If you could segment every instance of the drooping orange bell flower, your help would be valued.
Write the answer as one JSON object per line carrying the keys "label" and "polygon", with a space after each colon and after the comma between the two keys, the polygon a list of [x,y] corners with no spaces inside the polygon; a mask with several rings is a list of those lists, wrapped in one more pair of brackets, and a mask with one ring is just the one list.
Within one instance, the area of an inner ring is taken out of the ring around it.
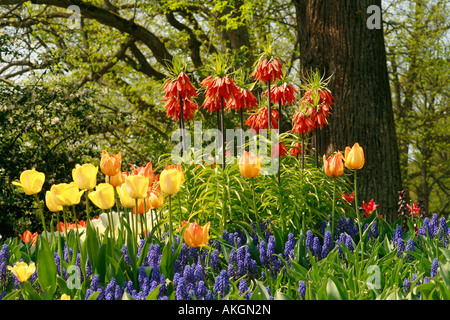
{"label": "drooping orange bell flower", "polygon": [[[276,103],[281,103],[282,105],[286,105],[286,104],[290,105],[296,101],[295,94],[299,93],[298,92],[292,84],[288,84],[284,83],[280,85],[272,87],[270,90],[271,96],[271,102]],[[268,90],[266,90],[263,94],[263,96],[267,97],[268,95]]]}
{"label": "drooping orange bell flower", "polygon": [[272,146],[271,151],[271,157],[274,158],[278,158],[278,154],[281,157],[285,157],[288,152],[287,148],[283,142],[279,142],[278,145],[278,151],[277,149],[277,145]]}
{"label": "drooping orange bell flower", "polygon": [[240,88],[240,92],[235,96],[235,99],[231,99],[227,102],[226,109],[229,110],[239,111],[240,110],[245,110],[249,111],[253,108],[257,108],[257,100],[253,93],[250,91],[246,89],[242,88]]}
{"label": "drooping orange bell flower", "polygon": [[102,152],[100,166],[102,173],[108,176],[114,176],[118,174],[120,172],[121,168],[122,160],[120,151],[117,155],[112,154],[108,154],[104,149]]}
{"label": "drooping orange bell flower", "polygon": [[184,72],[180,72],[176,79],[168,79],[164,86],[165,95],[162,101],[166,101],[164,106],[168,117],[174,120],[179,120],[181,116],[181,104],[183,107],[183,120],[186,121],[189,119],[193,119],[194,112],[198,109],[198,105],[193,101],[193,98],[198,97],[197,93],[195,89],[191,83],[188,76]]}
{"label": "drooping orange bell flower", "polygon": [[[209,240],[209,236],[210,222],[208,222],[202,227],[195,222],[189,222],[184,232],[184,239],[186,244],[190,247],[199,247],[206,246]],[[182,224],[183,228],[187,222],[183,220]]]}
{"label": "drooping orange bell flower", "polygon": [[351,149],[349,146],[346,147],[345,152],[345,167],[346,167],[352,170],[356,170],[361,169],[364,165],[365,163],[364,152],[362,147],[360,147],[359,143],[355,143]]}
{"label": "drooping orange bell flower", "polygon": [[309,116],[305,115],[305,113],[303,112],[299,112],[294,115],[293,120],[293,126],[291,131],[294,133],[303,134],[307,133],[314,130],[316,126],[313,118]]}
{"label": "drooping orange bell flower", "polygon": [[323,156],[324,169],[325,173],[328,177],[333,177],[335,178],[341,176],[344,172],[344,166],[342,160],[342,155],[338,150],[338,152],[332,155],[331,155],[327,158],[325,154]]}
{"label": "drooping orange bell flower", "polygon": [[270,81],[273,82],[277,80],[281,80],[283,76],[282,65],[280,61],[276,57],[269,60],[263,59],[254,70],[250,76],[261,82],[266,82]]}
{"label": "drooping orange bell flower", "polygon": [[253,178],[259,175],[261,171],[261,161],[260,157],[253,153],[249,153],[248,151],[244,151],[242,156],[239,161],[239,168],[242,176],[248,178]]}
{"label": "drooping orange bell flower", "polygon": [[205,94],[205,99],[202,105],[203,108],[207,109],[209,113],[217,111],[221,109],[221,97],[224,101],[224,106],[229,103],[230,100],[234,100],[240,97],[240,89],[235,83],[229,76],[219,77],[213,76],[209,76],[201,82],[202,87],[206,87]]}
{"label": "drooping orange bell flower", "polygon": [[37,232],[36,232],[32,234],[29,230],[26,230],[23,234],[19,234],[19,236],[25,244],[26,243],[30,243],[34,245],[34,243],[35,245],[37,240],[38,234]]}
{"label": "drooping orange bell flower", "polygon": [[301,143],[297,142],[293,142],[289,151],[292,154],[290,155],[296,156],[301,155],[302,150],[302,146]]}
{"label": "drooping orange bell flower", "polygon": [[[254,129],[257,133],[262,129],[268,129],[268,108],[266,107],[261,107],[257,112],[257,113],[250,115],[246,122],[245,121],[245,125],[247,125],[252,129]],[[272,108],[271,113],[271,125],[272,129],[278,129],[278,121],[279,115],[278,110]]]}

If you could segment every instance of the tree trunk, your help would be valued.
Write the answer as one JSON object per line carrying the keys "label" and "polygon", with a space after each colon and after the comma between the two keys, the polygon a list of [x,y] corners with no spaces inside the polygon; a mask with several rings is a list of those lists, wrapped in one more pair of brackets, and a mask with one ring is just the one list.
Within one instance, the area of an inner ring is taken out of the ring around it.
{"label": "tree trunk", "polygon": [[376,203],[380,204],[378,211],[392,223],[397,217],[397,208],[398,192],[401,188],[401,178],[392,103],[387,68],[383,29],[368,29],[367,20],[373,13],[366,13],[368,6],[375,4],[381,9],[381,0],[338,0],[332,1],[310,0],[294,0],[300,46],[301,73],[316,69],[328,76],[333,75],[328,86],[335,98],[328,125],[323,128],[323,150],[319,150],[320,154],[341,150],[358,142],[364,148],[366,161],[364,166],[358,173],[358,200],[367,202],[373,198]]}

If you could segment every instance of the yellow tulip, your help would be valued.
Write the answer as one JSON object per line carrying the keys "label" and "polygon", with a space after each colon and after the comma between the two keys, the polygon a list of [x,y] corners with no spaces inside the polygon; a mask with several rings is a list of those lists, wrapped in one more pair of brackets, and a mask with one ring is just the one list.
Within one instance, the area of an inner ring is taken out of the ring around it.
{"label": "yellow tulip", "polygon": [[32,170],[26,170],[21,173],[20,178],[20,183],[18,182],[13,181],[12,183],[17,186],[21,186],[26,194],[29,195],[33,195],[38,193],[41,191],[43,184],[45,180],[45,174],[41,172],[36,171],[35,169],[30,169]]}
{"label": "yellow tulip", "polygon": [[170,168],[172,169],[164,169],[160,175],[160,187],[162,191],[163,192],[172,195],[177,194],[180,190],[181,186],[184,181],[184,176],[183,172],[175,168]]}
{"label": "yellow tulip", "polygon": [[66,294],[62,294],[60,300],[71,300],[71,297],[70,296]]}
{"label": "yellow tulip", "polygon": [[54,201],[55,205],[66,206],[70,206],[78,204],[80,202],[82,194],[84,193],[84,190],[80,190],[75,182],[68,183],[62,183],[52,186],[52,188],[54,187],[55,196]]}
{"label": "yellow tulip", "polygon": [[100,166],[102,173],[103,173],[108,176],[114,176],[120,172],[121,168],[121,164],[122,160],[121,157],[121,152],[116,155],[112,154],[108,154],[104,149],[102,152]]}
{"label": "yellow tulip", "polygon": [[91,164],[85,164],[81,165],[81,167],[78,163],[75,168],[72,171],[72,176],[74,181],[78,186],[79,189],[88,189],[88,190],[92,189],[96,186],[97,180],[98,167],[95,166]]}
{"label": "yellow tulip", "polygon": [[355,143],[351,149],[349,146],[346,147],[345,152],[345,166],[350,169],[354,170],[355,169],[361,169],[364,165],[365,161],[363,148],[361,147],[360,147],[359,143]]}
{"label": "yellow tulip", "polygon": [[239,161],[239,168],[242,176],[247,178],[251,178],[255,177],[259,175],[261,171],[261,162],[260,157],[253,153],[251,155],[249,152],[245,151],[244,152],[242,156]]}
{"label": "yellow tulip", "polygon": [[[129,195],[125,184],[121,184],[123,185],[116,187],[117,192],[119,196],[119,198],[123,207],[128,208],[135,208],[136,204],[135,199],[131,198]],[[138,205],[140,201],[143,201],[140,199],[139,198]]]}
{"label": "yellow tulip", "polygon": [[125,185],[129,196],[134,199],[143,199],[146,197],[148,188],[149,186],[149,179],[146,177],[142,175],[130,175],[125,178]]}
{"label": "yellow tulip", "polygon": [[23,262],[16,263],[13,267],[7,265],[7,269],[11,271],[17,278],[21,283],[27,281],[30,276],[36,271],[35,263],[30,263],[29,265],[25,262],[21,261]]}
{"label": "yellow tulip", "polygon": [[57,204],[56,194],[55,187],[53,185],[49,191],[46,191],[45,198],[45,202],[48,209],[52,212],[62,211],[63,209],[62,205]]}
{"label": "yellow tulip", "polygon": [[90,192],[88,196],[91,201],[98,207],[101,209],[105,210],[109,209],[113,207],[115,203],[115,199],[114,188],[113,186],[107,183],[100,183],[100,184],[96,186],[95,191]]}
{"label": "yellow tulip", "polygon": [[[207,223],[202,227],[195,222],[190,222],[186,228],[184,234],[184,239],[186,244],[190,247],[197,247],[206,246],[209,240],[209,236],[210,222]],[[183,221],[182,226],[184,226],[187,222]]]}

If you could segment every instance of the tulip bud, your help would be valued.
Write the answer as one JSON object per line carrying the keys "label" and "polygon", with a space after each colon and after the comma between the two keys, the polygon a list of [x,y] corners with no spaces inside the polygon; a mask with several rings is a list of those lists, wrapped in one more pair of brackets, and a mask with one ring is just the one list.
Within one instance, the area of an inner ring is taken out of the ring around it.
{"label": "tulip bud", "polygon": [[[195,222],[189,223],[184,232],[184,239],[186,244],[190,247],[197,247],[206,246],[209,240],[209,236],[210,222],[207,223],[202,227]],[[187,223],[184,221],[181,226],[183,226]]]}
{"label": "tulip bud", "polygon": [[134,199],[143,199],[146,197],[149,184],[149,181],[147,177],[139,175],[130,175],[132,176],[127,176],[125,179],[125,185],[129,196]]}
{"label": "tulip bud", "polygon": [[249,152],[245,151],[244,152],[242,156],[239,161],[239,168],[242,176],[247,178],[251,178],[255,177],[259,175],[261,170],[261,162],[260,157],[253,153],[251,155]]}
{"label": "tulip bud", "polygon": [[160,175],[160,187],[162,191],[163,192],[172,195],[177,194],[180,190],[182,184],[184,180],[184,175],[180,170],[173,168],[169,169],[167,169],[162,171]]}
{"label": "tulip bud", "polygon": [[45,174],[41,172],[39,172],[34,169],[30,170],[26,170],[21,173],[20,178],[20,183],[13,181],[12,184],[17,186],[21,186],[26,194],[29,195],[33,195],[38,193],[41,191],[43,184],[45,180]]}
{"label": "tulip bud", "polygon": [[65,183],[61,183],[53,186],[56,188],[54,189],[55,195],[55,204],[62,206],[70,206],[78,204],[80,202],[82,194],[84,193],[84,190],[80,191],[77,184],[74,182],[68,183],[70,184]]}
{"label": "tulip bud", "polygon": [[105,210],[109,209],[113,207],[115,203],[115,198],[114,189],[112,185],[105,183],[100,183],[100,184],[96,186],[95,191],[91,192],[88,196],[91,201],[98,207],[101,209]]}
{"label": "tulip bud", "polygon": [[103,173],[108,176],[114,176],[120,172],[121,168],[121,152],[116,155],[112,154],[110,155],[104,150],[103,149],[101,159],[100,166],[102,173]]}
{"label": "tulip bud", "polygon": [[344,172],[344,168],[342,160],[342,154],[338,151],[336,154],[332,155],[327,159],[325,155],[323,155],[324,170],[326,175],[329,177],[333,177],[335,178],[341,176]]}
{"label": "tulip bud", "polygon": [[85,164],[81,166],[78,164],[76,164],[76,167],[72,170],[72,174],[73,180],[77,185],[79,189],[85,189],[89,190],[94,188],[96,185],[97,181],[97,177],[98,167],[95,166],[91,164]]}
{"label": "tulip bud", "polygon": [[351,149],[349,146],[346,147],[345,152],[345,166],[351,170],[360,169],[364,166],[365,161],[363,148],[361,147],[360,147],[359,143],[355,143]]}

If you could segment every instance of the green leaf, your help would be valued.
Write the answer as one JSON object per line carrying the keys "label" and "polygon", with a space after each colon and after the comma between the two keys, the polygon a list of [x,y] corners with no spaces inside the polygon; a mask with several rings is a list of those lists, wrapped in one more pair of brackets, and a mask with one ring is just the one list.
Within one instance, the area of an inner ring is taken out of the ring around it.
{"label": "green leaf", "polygon": [[261,281],[257,280],[254,280],[255,286],[255,288],[250,299],[251,300],[270,300],[270,296],[267,290]]}
{"label": "green leaf", "polygon": [[147,300],[156,300],[159,293],[160,287],[163,285],[161,284],[156,287],[156,288],[151,291],[153,292],[150,292],[146,299]]}
{"label": "green leaf", "polygon": [[47,240],[40,237],[38,237],[39,240],[37,262],[37,266],[38,280],[42,290],[48,290],[47,295],[50,300],[56,290],[56,269],[57,269],[53,254],[50,249]]}

